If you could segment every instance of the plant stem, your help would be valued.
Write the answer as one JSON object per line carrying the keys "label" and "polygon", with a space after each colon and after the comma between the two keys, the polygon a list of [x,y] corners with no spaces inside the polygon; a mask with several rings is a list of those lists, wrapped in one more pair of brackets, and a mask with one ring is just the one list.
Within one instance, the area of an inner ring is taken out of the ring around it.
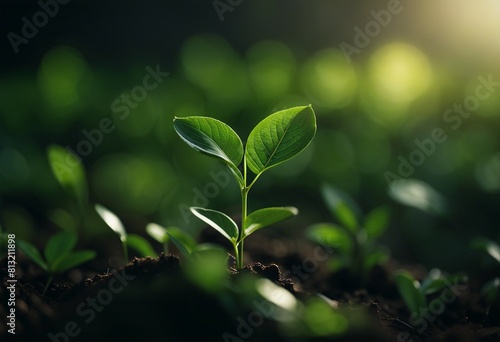
{"label": "plant stem", "polygon": [[53,279],[53,276],[50,276],[48,279],[48,280],[45,286],[43,291],[42,296],[44,296],[49,286]]}
{"label": "plant stem", "polygon": [[241,190],[242,212],[241,225],[237,248],[236,255],[236,263],[237,269],[243,269],[243,253],[244,249],[245,227],[245,222],[247,215],[247,203],[249,187],[246,186],[247,182],[247,174],[246,159],[246,155],[244,155],[243,162],[243,184],[240,190]]}

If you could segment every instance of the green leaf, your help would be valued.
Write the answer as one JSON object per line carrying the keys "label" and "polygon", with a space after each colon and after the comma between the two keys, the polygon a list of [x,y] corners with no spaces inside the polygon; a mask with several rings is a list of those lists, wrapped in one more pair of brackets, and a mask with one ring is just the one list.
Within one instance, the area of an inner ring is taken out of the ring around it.
{"label": "green leaf", "polygon": [[375,250],[366,254],[364,258],[363,263],[364,271],[367,273],[376,265],[382,264],[386,262],[389,258],[390,253],[388,249],[384,248],[379,248]]}
{"label": "green leaf", "polygon": [[401,296],[405,302],[411,312],[419,315],[421,308],[426,308],[426,299],[423,293],[418,288],[418,283],[410,273],[406,271],[398,271],[394,277],[398,290]]}
{"label": "green leaf", "polygon": [[193,214],[209,225],[220,233],[230,241],[234,244],[238,238],[239,231],[237,225],[230,217],[225,214],[215,210],[208,209],[197,207],[191,207],[190,209]]}
{"label": "green leaf", "polygon": [[196,240],[189,234],[181,229],[180,228],[171,226],[167,228],[167,231],[169,238],[173,236],[175,238],[179,241],[188,249],[190,254],[195,248],[196,248],[197,244]]}
{"label": "green leaf", "polygon": [[378,237],[383,234],[386,230],[388,226],[389,218],[389,211],[387,207],[383,206],[375,209],[370,212],[366,217],[364,227],[368,237],[368,239],[373,239]]}
{"label": "green leaf", "polygon": [[121,241],[126,243],[127,238],[127,234],[123,225],[120,219],[113,213],[106,208],[101,205],[95,204],[95,209],[100,216],[104,221],[115,233],[119,235]]}
{"label": "green leaf", "polygon": [[266,208],[258,210],[248,215],[245,221],[245,237],[251,234],[257,230],[277,222],[279,222],[298,214],[298,209],[294,207],[274,207],[270,208]]}
{"label": "green leaf", "polygon": [[431,214],[446,216],[449,212],[449,205],[445,197],[443,196],[428,184],[422,181],[414,179],[400,179],[402,180],[393,181],[389,187],[389,195],[395,200],[402,204],[414,207]]}
{"label": "green leaf", "polygon": [[77,251],[72,253],[68,255],[57,263],[56,263],[55,267],[52,271],[56,273],[61,273],[69,269],[71,269],[90,260],[94,259],[96,255],[95,251],[87,250],[83,250],[81,251]]}
{"label": "green leaf", "polygon": [[321,188],[322,195],[327,205],[331,212],[339,221],[343,225],[351,231],[354,232],[358,229],[359,225],[358,220],[356,216],[356,212],[360,212],[356,205],[354,201],[344,192],[329,185],[325,184]]}
{"label": "green leaf", "polygon": [[314,225],[309,228],[307,234],[308,238],[324,246],[328,247],[332,247],[338,250],[342,255],[346,256],[350,256],[353,246],[353,241],[351,237],[347,231],[343,228],[334,224],[324,223]]}
{"label": "green leaf", "polygon": [[133,249],[139,253],[141,257],[146,257],[148,256],[155,257],[158,255],[157,254],[149,242],[141,236],[134,234],[129,234],[127,238],[127,246]]}
{"label": "green leaf", "polygon": [[48,146],[47,151],[48,161],[53,174],[59,183],[70,197],[83,203],[87,203],[87,187],[84,169],[83,169],[80,158],[75,155],[61,146],[53,144]]}
{"label": "green leaf", "polygon": [[481,290],[483,294],[485,294],[487,298],[487,300],[490,304],[494,302],[497,297],[500,296],[500,277],[498,277],[484,284]]}
{"label": "green leaf", "polygon": [[169,232],[167,230],[167,233],[170,239],[181,253],[188,259],[191,259],[191,255],[190,255],[192,250],[187,246],[180,240]]}
{"label": "green leaf", "polygon": [[486,252],[493,258],[498,262],[500,263],[500,246],[494,241],[490,239],[482,237],[480,237],[473,240],[472,245],[475,248],[483,250]]}
{"label": "green leaf", "polygon": [[218,292],[223,290],[228,280],[228,252],[219,246],[211,244],[201,244],[194,249],[191,255],[192,257],[189,263],[183,268],[188,278],[196,284],[208,292]]}
{"label": "green leaf", "polygon": [[146,227],[146,232],[154,239],[158,242],[164,244],[162,243],[168,242],[169,238],[167,233],[167,229],[162,226],[155,223],[149,223]]}
{"label": "green leaf", "polygon": [[17,244],[22,251],[34,262],[40,266],[42,268],[47,271],[48,267],[46,263],[43,259],[41,255],[36,247],[30,243],[22,240],[17,240]]}
{"label": "green leaf", "polygon": [[174,128],[178,135],[192,148],[198,151],[220,159],[232,166],[233,171],[237,171],[237,166],[241,163],[243,156],[243,145],[239,136],[235,133],[233,129],[226,124],[213,118],[198,116],[190,116],[192,117],[174,118]]}
{"label": "green leaf", "polygon": [[248,166],[253,173],[259,174],[270,168],[286,161],[292,158],[306,148],[313,139],[316,132],[316,121],[315,114],[311,106],[302,106],[287,109],[272,114],[260,122],[251,132],[248,139],[246,147],[246,161]]}
{"label": "green leaf", "polygon": [[68,255],[74,248],[77,242],[77,238],[76,234],[68,232],[60,232],[50,238],[44,250],[45,259],[50,268],[56,261],[61,259]]}

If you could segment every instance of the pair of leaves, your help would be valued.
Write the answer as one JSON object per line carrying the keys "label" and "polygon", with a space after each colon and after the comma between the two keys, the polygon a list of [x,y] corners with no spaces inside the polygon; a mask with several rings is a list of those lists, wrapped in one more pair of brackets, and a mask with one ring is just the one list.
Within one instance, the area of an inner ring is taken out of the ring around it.
{"label": "pair of leaves", "polygon": [[[352,198],[344,192],[327,184],[322,186],[321,191],[323,198],[331,212],[346,229],[353,233],[355,233],[359,231],[361,227],[359,217],[361,217],[361,211]],[[384,233],[388,226],[389,218],[389,212],[387,208],[382,206],[371,211],[366,217],[364,221],[363,228],[366,233],[368,240],[372,240],[378,237]]]}
{"label": "pair of leaves", "polygon": [[36,247],[30,243],[25,241],[19,241],[18,244],[20,248],[26,255],[47,272],[50,274],[58,274],[95,258],[96,254],[94,251],[86,250],[72,252],[77,242],[77,237],[74,233],[66,232],[60,232],[49,239],[44,249],[44,256],[41,255]]}
{"label": "pair of leaves", "polygon": [[242,239],[256,231],[271,224],[282,221],[297,214],[298,210],[293,207],[277,207],[261,209],[254,212],[247,216],[243,226],[244,234],[240,235],[238,226],[230,217],[223,213],[215,210],[208,209],[197,207],[190,207],[192,213],[206,223],[216,230],[232,243],[234,247],[240,242],[238,239]]}
{"label": "pair of leaves", "polygon": [[174,119],[174,128],[177,133],[189,146],[198,151],[221,160],[227,164],[236,176],[241,187],[245,187],[242,175],[238,168],[245,154],[247,164],[250,170],[257,175],[272,167],[289,160],[307,147],[314,137],[316,130],[316,121],[314,112],[311,106],[302,106],[287,109],[272,114],[260,122],[250,133],[245,150],[242,141],[232,128],[220,121],[209,117],[203,117],[197,116]]}
{"label": "pair of leaves", "polygon": [[[141,236],[136,234],[127,234],[127,233],[121,220],[112,212],[100,204],[95,204],[95,210],[103,220],[119,237],[126,251],[127,246],[133,249],[139,253],[139,255],[144,257],[149,256],[158,256],[154,249],[148,241]],[[127,253],[125,258],[128,258]]]}
{"label": "pair of leaves", "polygon": [[192,253],[196,246],[196,241],[188,234],[182,230],[177,227],[170,227],[166,228],[162,226],[155,223],[149,223],[146,227],[146,231],[152,238],[161,243],[165,246],[170,241],[176,246],[183,255],[188,256]]}

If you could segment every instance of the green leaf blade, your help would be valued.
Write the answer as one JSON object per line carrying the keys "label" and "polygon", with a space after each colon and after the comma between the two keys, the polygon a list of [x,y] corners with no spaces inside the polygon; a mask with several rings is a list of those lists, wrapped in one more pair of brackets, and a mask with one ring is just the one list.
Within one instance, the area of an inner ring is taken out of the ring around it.
{"label": "green leaf blade", "polygon": [[342,227],[333,224],[325,223],[320,223],[311,226],[308,230],[307,235],[309,239],[326,247],[330,247],[335,249],[339,251],[341,255],[351,257],[351,253],[353,248],[353,241],[348,232]]}
{"label": "green leaf blade", "polygon": [[260,122],[252,131],[249,136],[245,152],[247,164],[252,172],[259,174],[270,168],[282,163],[292,158],[306,148],[310,143],[314,137],[316,132],[316,120],[314,110],[309,106],[302,106],[287,109],[272,114]]}
{"label": "green leaf blade", "polygon": [[168,242],[169,236],[168,238],[167,229],[160,225],[155,223],[149,223],[146,227],[146,232],[154,239],[158,242],[164,244],[162,243]]}
{"label": "green leaf blade", "polygon": [[241,162],[243,158],[243,145],[239,136],[235,133],[233,129],[226,124],[218,120],[209,117],[195,116],[179,118],[174,118],[174,128],[177,134],[192,148],[198,151],[220,159],[227,163],[237,167]]}
{"label": "green leaf blade", "polygon": [[119,235],[121,241],[126,243],[127,238],[127,234],[123,225],[120,219],[112,212],[103,206],[96,203],[95,209],[99,215],[103,220],[115,233]]}
{"label": "green leaf blade", "polygon": [[93,259],[96,257],[96,252],[89,250],[83,250],[81,251],[74,252],[68,255],[57,263],[52,271],[57,273],[61,273]]}
{"label": "green leaf blade", "polygon": [[298,209],[294,207],[272,207],[258,210],[248,215],[245,221],[245,236],[247,236],[258,230],[267,226],[287,219],[298,214]]}
{"label": "green leaf blade", "polygon": [[400,271],[395,274],[394,278],[399,292],[401,296],[407,305],[410,311],[418,315],[421,308],[426,308],[426,298],[419,289],[416,281],[410,273],[406,271]]}
{"label": "green leaf blade", "polygon": [[389,220],[389,211],[387,207],[382,206],[371,211],[366,217],[364,227],[368,237],[368,239],[373,239],[378,237],[383,234],[386,230],[388,226]]}
{"label": "green leaf blade", "polygon": [[67,232],[60,232],[50,238],[44,250],[44,254],[46,262],[50,265],[54,264],[58,260],[63,258],[69,254],[74,248],[77,242],[77,238],[76,234]]}
{"label": "green leaf blade", "polygon": [[472,245],[474,248],[483,250],[487,253],[498,262],[500,263],[500,246],[494,241],[490,239],[482,237],[477,237],[479,238],[474,239],[472,243]]}
{"label": "green leaf blade", "polygon": [[47,271],[48,269],[47,263],[43,260],[43,258],[38,250],[35,246],[30,243],[25,241],[20,240],[16,242],[18,243],[17,244],[22,251],[33,261],[45,270]]}
{"label": "green leaf blade", "polygon": [[169,238],[174,244],[181,253],[182,254],[188,259],[191,259],[191,255],[192,249],[190,248],[174,235],[167,231]]}
{"label": "green leaf blade", "polygon": [[191,207],[190,209],[193,214],[216,230],[234,244],[237,239],[238,239],[239,231],[238,227],[234,221],[230,217],[223,213],[214,210],[197,207]]}
{"label": "green leaf blade", "polygon": [[158,255],[157,254],[149,242],[141,236],[134,234],[129,234],[127,240],[127,246],[131,248],[140,254],[141,257],[155,257]]}
{"label": "green leaf blade", "polygon": [[359,210],[354,202],[347,194],[340,190],[329,185],[326,184],[321,187],[321,191],[322,195],[332,214],[338,219],[340,223],[352,232],[356,232],[359,227],[359,223],[356,214]]}

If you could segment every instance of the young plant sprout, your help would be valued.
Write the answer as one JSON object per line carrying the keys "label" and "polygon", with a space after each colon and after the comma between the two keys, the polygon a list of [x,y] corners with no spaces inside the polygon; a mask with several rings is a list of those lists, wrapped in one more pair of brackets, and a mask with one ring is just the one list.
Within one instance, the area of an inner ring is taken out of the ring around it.
{"label": "young plant sprout", "polygon": [[360,211],[355,202],[345,193],[329,185],[323,185],[321,189],[323,198],[331,212],[337,219],[340,224],[324,223],[315,224],[308,229],[308,237],[312,240],[327,248],[332,248],[338,253],[337,257],[330,260],[330,267],[334,272],[342,268],[347,268],[361,280],[364,280],[370,271],[375,265],[384,263],[388,259],[389,251],[385,248],[378,245],[376,241],[387,229],[389,220],[389,210],[383,206],[376,208],[369,213],[361,224],[359,219]]}
{"label": "young plant sprout", "polygon": [[[472,241],[472,247],[483,251],[487,253],[492,258],[500,265],[500,246],[494,241],[490,239],[482,237],[478,237]],[[487,299],[490,304],[494,302],[498,298],[500,298],[500,277],[497,277],[489,281],[484,284],[481,290]]]}
{"label": "young plant sprout", "polygon": [[134,234],[127,234],[122,222],[115,214],[101,205],[95,204],[95,209],[99,215],[103,220],[119,237],[122,244],[125,262],[126,265],[128,262],[128,249],[129,247],[133,249],[138,252],[140,256],[146,257],[147,256],[152,256],[154,257],[158,255],[154,250],[149,242],[142,237],[138,235]]}
{"label": "young plant sprout", "polygon": [[[174,119],[174,128],[177,133],[189,146],[197,151],[218,159],[224,163],[230,169],[238,184],[241,194],[241,204],[242,222],[240,228],[228,215],[215,210],[197,207],[190,207],[192,213],[221,234],[230,241],[233,247],[236,259],[236,268],[243,268],[244,239],[261,228],[288,218],[298,213],[298,209],[291,207],[277,207],[261,209],[248,215],[247,210],[249,191],[263,173],[267,170],[292,158],[307,147],[314,137],[316,130],[316,118],[311,105],[291,108],[274,113],[263,120],[250,132],[245,149],[240,138],[231,127],[220,121],[209,117],[194,116]],[[254,173],[255,177],[250,182],[247,169]],[[242,162],[242,170],[238,169]]]}
{"label": "young plant sprout", "polygon": [[412,274],[407,271],[402,270],[395,273],[394,278],[399,293],[410,311],[419,319],[427,309],[428,305],[426,296],[430,295],[442,290],[451,291],[451,287],[458,282],[467,282],[467,277],[463,275],[456,275],[446,276],[438,269],[432,269],[429,273],[428,277],[421,282],[415,279]]}
{"label": "young plant sprout", "polygon": [[149,223],[146,227],[146,231],[153,239],[157,241],[163,245],[163,251],[166,255],[169,250],[168,245],[171,240],[175,245],[175,242],[171,239],[170,239],[169,235],[174,237],[174,239],[190,250],[193,250],[196,246],[196,242],[191,236],[180,229],[180,228],[172,226],[166,228],[162,226],[155,223]]}
{"label": "young plant sprout", "polygon": [[35,246],[28,242],[20,240],[17,242],[20,249],[34,262],[47,272],[48,276],[47,282],[43,291],[43,296],[54,277],[64,272],[65,271],[95,258],[96,254],[95,252],[90,250],[74,251],[73,250],[77,242],[77,238],[76,234],[68,232],[60,232],[49,239],[44,249],[43,258]]}

